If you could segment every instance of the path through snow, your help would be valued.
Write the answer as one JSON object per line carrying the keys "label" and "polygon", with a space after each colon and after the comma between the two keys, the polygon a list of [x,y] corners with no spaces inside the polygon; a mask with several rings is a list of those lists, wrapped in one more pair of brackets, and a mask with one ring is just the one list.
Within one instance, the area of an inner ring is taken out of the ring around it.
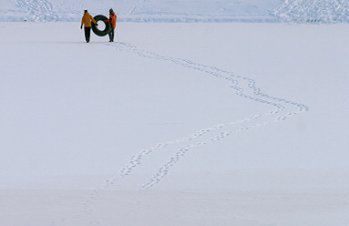
{"label": "path through snow", "polygon": [[[116,47],[116,51],[125,51],[134,53],[139,57],[146,58],[150,60],[162,61],[171,64],[175,64],[188,69],[200,72],[204,75],[211,76],[225,81],[227,86],[231,88],[233,94],[250,101],[270,106],[271,110],[265,113],[257,113],[236,121],[225,122],[202,129],[197,129],[197,132],[177,139],[156,144],[153,146],[142,150],[137,154],[133,155],[125,167],[121,169],[120,173],[115,174],[112,178],[108,178],[103,185],[92,192],[89,199],[83,206],[87,214],[91,214],[94,202],[98,197],[100,192],[113,186],[118,187],[126,177],[132,174],[135,169],[145,161],[152,161],[151,155],[156,151],[168,152],[168,159],[161,167],[156,170],[152,177],[140,186],[140,190],[147,190],[157,185],[182,158],[190,151],[208,144],[214,143],[236,134],[286,120],[299,114],[308,111],[309,107],[301,103],[296,102],[279,97],[269,95],[259,87],[254,79],[243,76],[211,66],[193,62],[187,59],[164,56],[151,51],[142,49],[130,43],[121,42],[114,44],[106,44],[111,47]],[[167,150],[171,145],[180,145],[175,151]],[[95,225],[104,225],[100,222]]]}

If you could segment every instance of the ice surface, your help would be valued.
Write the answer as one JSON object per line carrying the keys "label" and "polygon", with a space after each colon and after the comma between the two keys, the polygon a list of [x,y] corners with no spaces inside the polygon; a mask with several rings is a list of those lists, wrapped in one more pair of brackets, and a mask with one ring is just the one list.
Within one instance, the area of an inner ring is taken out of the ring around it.
{"label": "ice surface", "polygon": [[0,179],[0,217],[2,225],[25,226],[148,225],[182,225],[303,226],[313,225],[322,226],[345,225],[348,221],[349,201],[348,136],[349,122],[348,83],[348,25],[221,24],[152,24],[120,23],[117,31],[118,43],[108,44],[105,38],[92,37],[92,43],[86,45],[78,23],[0,23],[0,28],[5,35],[0,36]]}

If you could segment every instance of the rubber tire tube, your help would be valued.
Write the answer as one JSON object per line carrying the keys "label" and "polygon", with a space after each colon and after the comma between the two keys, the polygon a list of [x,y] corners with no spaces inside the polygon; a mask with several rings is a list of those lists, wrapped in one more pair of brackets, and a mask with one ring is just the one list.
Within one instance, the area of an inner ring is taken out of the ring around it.
{"label": "rubber tire tube", "polygon": [[95,21],[96,19],[97,25],[99,21],[101,21],[105,24],[105,28],[104,30],[100,30],[97,28],[99,27],[94,24],[92,25],[92,29],[94,33],[98,36],[102,36],[101,37],[105,36],[110,32],[111,28],[111,27],[110,23],[106,23],[105,21],[109,19],[106,16],[102,15],[98,15],[94,17]]}

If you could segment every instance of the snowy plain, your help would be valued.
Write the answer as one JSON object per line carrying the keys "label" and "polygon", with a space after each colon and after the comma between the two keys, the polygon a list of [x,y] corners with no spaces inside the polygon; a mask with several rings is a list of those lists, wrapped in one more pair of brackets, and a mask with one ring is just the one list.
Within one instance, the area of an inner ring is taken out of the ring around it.
{"label": "snowy plain", "polygon": [[80,21],[82,10],[87,8],[93,14],[105,14],[110,7],[114,8],[119,17],[119,21],[138,22],[154,22],[169,23],[188,22],[192,23],[197,22],[209,22],[213,23],[222,22],[246,22],[263,23],[267,22],[306,23],[349,23],[349,1],[345,0],[235,0],[175,0],[91,0],[87,1],[79,0],[0,0],[0,21],[38,21],[42,22],[53,21]]}
{"label": "snowy plain", "polygon": [[[131,226],[214,226],[218,225],[237,226],[346,226],[349,221],[349,159],[348,148],[349,110],[348,91],[349,24],[320,24],[349,22],[349,3],[345,0],[263,0],[172,1],[168,0],[92,0],[88,1],[68,0],[0,0],[0,226],[98,226],[116,225]],[[82,9],[89,9],[92,14],[105,14],[111,6],[118,12],[119,20],[116,43],[108,43],[106,37],[98,38],[93,34],[91,44],[84,44],[79,22]],[[318,25],[293,24],[310,22]],[[292,24],[277,24],[280,20]],[[227,22],[255,22],[251,23],[231,23]]]}
{"label": "snowy plain", "polygon": [[201,225],[298,226],[303,225],[332,226],[347,225],[349,221],[349,193],[348,138],[349,121],[348,84],[349,32],[348,25],[223,24],[155,24],[119,23],[117,43],[110,44],[103,38],[92,37],[92,43],[86,45],[78,23],[0,23],[1,30],[5,35],[0,36],[0,138],[0,224],[13,226],[82,225],[152,225]]}
{"label": "snowy plain", "polygon": [[114,8],[118,14],[120,21],[153,22],[189,22],[204,21],[211,22],[234,21],[256,21],[260,22],[267,21],[276,21],[272,11],[278,6],[282,4],[282,0],[250,0],[246,1],[236,0],[218,0],[214,1],[208,0],[193,1],[183,0],[178,0],[174,1],[168,0],[93,0],[88,1],[76,0],[57,0],[53,1],[47,0],[0,0],[0,21],[39,21],[43,22],[48,21],[76,21],[80,20],[83,9],[88,9],[94,14],[105,14],[110,7]]}

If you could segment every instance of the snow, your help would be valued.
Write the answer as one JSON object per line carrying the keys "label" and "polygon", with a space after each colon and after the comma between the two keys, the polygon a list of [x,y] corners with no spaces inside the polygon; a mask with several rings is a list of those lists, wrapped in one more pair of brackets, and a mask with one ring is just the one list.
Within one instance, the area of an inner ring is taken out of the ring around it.
{"label": "snow", "polygon": [[0,0],[0,21],[38,21],[42,22],[59,21],[79,21],[83,10],[88,8],[93,15],[102,14],[106,15],[111,6],[116,11],[119,17],[119,21],[138,22],[161,22],[165,23],[182,22],[192,23],[197,22],[223,23],[232,22],[262,22],[311,23],[345,23],[349,22],[349,8],[347,0],[243,0],[217,0],[213,1],[209,0],[160,0],[91,0],[87,1],[77,0]]}
{"label": "snow", "polygon": [[117,11],[120,21],[155,22],[195,22],[199,21],[214,22],[241,21],[273,21],[272,10],[276,7],[281,4],[281,0],[266,0],[262,2],[256,0],[252,0],[243,2],[238,0],[229,1],[225,0],[211,1],[207,0],[197,1],[188,1],[184,0],[174,1],[165,0],[161,1],[123,0],[114,1],[114,0],[97,0],[86,1],[58,0],[54,1],[44,0],[0,0],[0,12],[5,12],[0,15],[0,21],[21,21],[25,20],[30,21],[78,21],[81,17],[82,9],[89,9],[94,15],[99,14],[106,14],[111,7]]}
{"label": "snow", "polygon": [[275,14],[279,17],[281,21],[303,23],[328,23],[349,22],[349,1],[345,0],[311,0],[313,1],[305,0],[285,0],[285,2],[275,10]]}
{"label": "snow", "polygon": [[281,0],[266,0],[262,2],[256,0],[252,0],[243,2],[238,0],[229,1],[225,0],[211,1],[207,0],[195,1],[188,1],[184,0],[174,1],[165,0],[161,1],[153,0],[149,1],[137,0],[97,0],[86,1],[58,0],[54,1],[44,0],[0,0],[0,11],[4,12],[0,17],[0,21],[21,21],[25,20],[30,21],[78,21],[81,17],[82,9],[89,9],[94,15],[99,14],[106,14],[111,7],[116,10],[121,21],[154,22],[189,22],[204,21],[208,22],[247,21],[273,21],[272,10],[276,7],[281,4]]}
{"label": "snow", "polygon": [[94,35],[90,44],[82,42],[83,35],[78,23],[29,23],[0,23],[0,29],[7,35],[0,36],[0,138],[0,214],[1,224],[14,226],[79,225],[240,225],[258,226],[275,225],[291,226],[314,225],[321,226],[344,225],[348,222],[349,201],[348,134],[349,120],[348,87],[348,25],[222,24],[165,24],[120,23],[117,34],[118,42],[111,44]]}

